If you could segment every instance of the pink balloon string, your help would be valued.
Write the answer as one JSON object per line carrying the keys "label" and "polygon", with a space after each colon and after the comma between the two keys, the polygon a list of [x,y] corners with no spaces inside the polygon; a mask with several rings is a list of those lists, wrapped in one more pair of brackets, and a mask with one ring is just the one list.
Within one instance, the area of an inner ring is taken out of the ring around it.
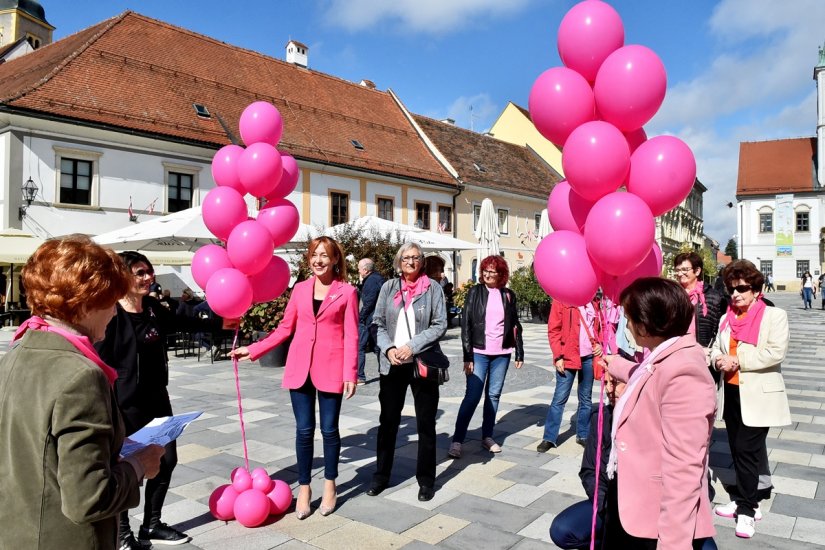
{"label": "pink balloon string", "polygon": [[[249,463],[247,443],[245,432],[245,426],[243,418],[243,411],[239,375],[238,361],[237,357],[233,356],[233,365],[238,404],[239,420],[240,424],[244,456],[245,468],[248,473],[249,469]],[[237,347],[239,328],[236,328],[233,340],[232,351],[234,351]]]}
{"label": "pink balloon string", "polygon": [[[604,425],[603,411],[604,407],[604,392],[605,372],[603,371],[600,378],[600,392],[598,413],[597,430],[596,460],[595,467],[595,481],[593,497],[593,503],[591,523],[591,533],[590,550],[595,550],[596,534],[596,527],[598,511],[599,491],[601,467],[602,444]],[[604,353],[606,340],[605,333],[604,296],[600,302],[600,306],[597,312],[600,323],[600,335],[603,355]]]}

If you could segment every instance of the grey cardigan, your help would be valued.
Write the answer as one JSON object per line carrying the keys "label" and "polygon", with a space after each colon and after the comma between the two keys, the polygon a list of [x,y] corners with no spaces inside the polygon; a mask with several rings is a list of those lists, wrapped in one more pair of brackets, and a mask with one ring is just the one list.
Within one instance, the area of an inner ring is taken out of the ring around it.
{"label": "grey cardigan", "polygon": [[[446,305],[443,291],[439,283],[431,279],[427,291],[414,298],[410,307],[414,307],[415,323],[415,334],[410,343],[414,355],[428,348],[440,349],[438,341],[445,333],[447,328]],[[389,374],[391,365],[386,353],[395,346],[394,339],[399,311],[402,305],[395,306],[393,297],[401,285],[398,278],[386,281],[380,290],[372,322],[377,326],[377,345],[380,351],[379,358],[379,374]]]}

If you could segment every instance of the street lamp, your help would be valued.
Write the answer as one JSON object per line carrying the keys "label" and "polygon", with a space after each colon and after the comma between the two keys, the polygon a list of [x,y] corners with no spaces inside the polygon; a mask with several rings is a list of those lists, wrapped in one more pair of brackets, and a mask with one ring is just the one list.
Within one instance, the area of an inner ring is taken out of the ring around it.
{"label": "street lamp", "polygon": [[19,207],[19,220],[23,220],[26,215],[26,211],[34,200],[38,191],[38,188],[30,176],[25,183],[21,187],[22,196],[26,204]]}

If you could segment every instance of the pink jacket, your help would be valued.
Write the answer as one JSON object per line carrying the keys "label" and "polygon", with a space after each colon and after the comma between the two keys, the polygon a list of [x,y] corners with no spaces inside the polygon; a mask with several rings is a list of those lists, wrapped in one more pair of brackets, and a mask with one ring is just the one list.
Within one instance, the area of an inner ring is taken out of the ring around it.
{"label": "pink jacket", "polygon": [[355,382],[357,373],[358,341],[358,298],[355,286],[334,280],[320,307],[317,318],[313,311],[314,277],[295,285],[281,323],[267,338],[249,346],[250,359],[255,360],[276,347],[290,336],[293,336],[287,357],[282,386],[288,389],[298,389],[306,382],[308,374],[317,390],[342,394],[344,381]]}
{"label": "pink jacket", "polygon": [[[708,495],[707,476],[709,444],[716,406],[715,385],[707,367],[705,353],[691,334],[680,338],[657,357],[630,394],[620,417],[612,420],[618,422],[616,436],[619,516],[623,528],[632,536],[657,539],[659,550],[683,549],[690,550],[693,539],[710,537],[715,534]],[[636,364],[617,357],[610,363],[609,372],[619,380],[627,381]]]}

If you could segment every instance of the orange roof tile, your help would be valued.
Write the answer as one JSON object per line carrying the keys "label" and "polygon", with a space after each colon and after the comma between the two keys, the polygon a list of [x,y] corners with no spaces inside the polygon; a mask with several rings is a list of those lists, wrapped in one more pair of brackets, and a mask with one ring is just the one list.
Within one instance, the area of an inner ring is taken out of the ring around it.
{"label": "orange roof tile", "polygon": [[[137,132],[161,138],[219,147],[229,142],[217,116],[221,117],[237,137],[237,122],[243,109],[254,100],[270,101],[281,111],[285,128],[280,148],[299,158],[365,171],[453,186],[457,183],[433,157],[389,94],[265,56],[129,11],[0,66],[0,109],[36,113],[91,124]],[[204,104],[214,117],[199,118],[192,104]],[[349,140],[358,140],[365,150],[356,150]]]}
{"label": "orange roof tile", "polygon": [[502,141],[492,137],[419,115],[413,115],[416,122],[454,168],[465,183],[546,200],[554,185],[562,179],[559,175],[534,153],[525,147]]}
{"label": "orange roof tile", "polygon": [[739,168],[737,186],[737,195],[770,195],[788,193],[811,192],[815,190],[815,175],[814,170],[816,154],[816,138],[797,138],[755,142],[740,142]]}

